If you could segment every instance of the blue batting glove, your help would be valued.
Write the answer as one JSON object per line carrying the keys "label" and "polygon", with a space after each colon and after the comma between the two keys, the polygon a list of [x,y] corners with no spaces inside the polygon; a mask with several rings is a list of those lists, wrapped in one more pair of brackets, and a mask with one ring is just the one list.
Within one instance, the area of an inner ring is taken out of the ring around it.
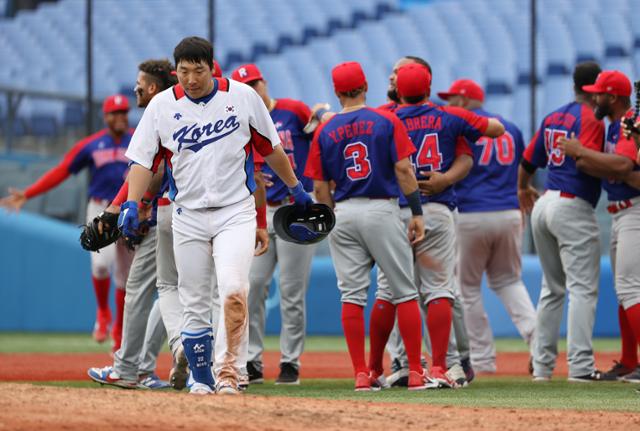
{"label": "blue batting glove", "polygon": [[299,206],[306,208],[314,203],[310,195],[305,191],[303,186],[301,182],[298,182],[296,186],[288,189],[294,200],[294,205]]}
{"label": "blue batting glove", "polygon": [[139,226],[138,205],[137,201],[125,201],[121,206],[121,211],[118,220],[118,226],[121,231],[125,237],[137,237],[137,230]]}

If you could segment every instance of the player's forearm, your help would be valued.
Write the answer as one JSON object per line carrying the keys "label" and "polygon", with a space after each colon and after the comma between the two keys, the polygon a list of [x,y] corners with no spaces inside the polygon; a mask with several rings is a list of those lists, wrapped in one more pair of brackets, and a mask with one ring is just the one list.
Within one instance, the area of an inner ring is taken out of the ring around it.
{"label": "player's forearm", "polygon": [[483,135],[494,138],[501,136],[505,132],[505,128],[503,124],[498,120],[494,118],[490,118],[488,121],[488,125],[487,129]]}
{"label": "player's forearm", "polygon": [[256,183],[256,189],[254,193],[255,204],[256,208],[264,207],[266,204],[266,187],[264,179],[260,171],[256,171],[254,175],[254,179]]}
{"label": "player's forearm", "polygon": [[627,185],[628,185],[639,190],[640,190],[640,171],[631,171],[626,177],[624,181]]}
{"label": "player's forearm", "polygon": [[272,153],[264,157],[266,162],[280,179],[290,188],[294,187],[298,184],[298,180],[284,151],[281,145],[277,145]]}
{"label": "player's forearm", "polygon": [[473,166],[473,159],[469,156],[465,154],[456,157],[450,169],[446,172],[444,174],[450,184],[453,185],[457,183],[463,179],[468,175],[471,170]]}
{"label": "player's forearm", "polygon": [[521,164],[518,168],[518,189],[524,190],[529,188],[531,184],[531,179],[533,175],[533,173],[531,173],[524,169],[524,168]]}
{"label": "player's forearm", "polygon": [[588,148],[583,147],[576,159],[576,165],[578,169],[590,175],[602,178],[606,178],[619,180],[623,180],[630,173],[633,168],[633,162],[626,157],[614,154],[608,154],[592,150]]}
{"label": "player's forearm", "polygon": [[418,190],[418,185],[412,165],[408,158],[398,161],[395,165],[395,172],[397,180],[401,190],[404,195],[408,195]]}
{"label": "player's forearm", "polygon": [[317,202],[324,204],[332,208],[334,207],[334,203],[329,184],[327,181],[322,181],[314,180],[314,188],[315,198]]}
{"label": "player's forearm", "polygon": [[162,186],[164,175],[164,168],[161,164],[157,171],[153,174],[147,193],[149,196],[154,197],[158,194]]}
{"label": "player's forearm", "polygon": [[127,198],[128,201],[135,201],[137,202],[141,200],[144,194],[148,189],[151,183],[153,174],[152,171],[138,164],[133,164],[129,172],[128,176],[129,188]]}

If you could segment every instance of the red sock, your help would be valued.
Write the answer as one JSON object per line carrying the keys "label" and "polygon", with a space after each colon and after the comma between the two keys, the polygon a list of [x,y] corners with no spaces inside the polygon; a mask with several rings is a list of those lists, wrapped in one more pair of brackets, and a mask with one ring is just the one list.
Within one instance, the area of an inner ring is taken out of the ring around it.
{"label": "red sock", "polygon": [[619,324],[621,333],[621,344],[622,356],[620,362],[627,368],[634,369],[637,365],[638,361],[637,348],[638,341],[637,343],[635,335],[630,325],[624,308],[620,305],[618,309]]}
{"label": "red sock", "polygon": [[370,318],[370,328],[369,326],[370,342],[369,369],[379,375],[383,373],[383,360],[384,350],[395,321],[395,307],[392,303],[379,299],[377,299],[373,306]]}
{"label": "red sock", "polygon": [[417,300],[412,300],[396,305],[399,330],[407,353],[407,357],[410,371],[415,371],[422,374],[421,356],[422,330],[422,322]]}
{"label": "red sock", "polygon": [[[636,362],[637,360],[637,349],[640,344],[640,304],[636,304],[631,307],[627,308],[625,311],[628,323],[632,331],[635,336],[636,341],[636,345],[634,347],[634,352],[636,355]],[[637,362],[633,366],[637,366]]]}
{"label": "red sock", "polygon": [[427,326],[431,342],[433,366],[438,366],[445,370],[447,369],[446,364],[446,356],[451,328],[452,322],[452,308],[451,301],[446,298],[438,298],[430,302],[427,307]]}
{"label": "red sock", "polygon": [[342,323],[346,341],[354,370],[356,374],[363,372],[368,373],[368,369],[365,360],[365,336],[364,313],[364,307],[350,303],[342,303]]}
{"label": "red sock", "polygon": [[125,289],[116,288],[115,294],[116,310],[116,318],[112,327],[112,338],[114,342],[114,351],[119,349],[121,343],[122,335],[123,317],[124,313],[125,299]]}
{"label": "red sock", "polygon": [[109,292],[111,281],[109,277],[102,279],[98,279],[92,276],[92,278],[97,304],[98,310],[104,311],[109,310]]}

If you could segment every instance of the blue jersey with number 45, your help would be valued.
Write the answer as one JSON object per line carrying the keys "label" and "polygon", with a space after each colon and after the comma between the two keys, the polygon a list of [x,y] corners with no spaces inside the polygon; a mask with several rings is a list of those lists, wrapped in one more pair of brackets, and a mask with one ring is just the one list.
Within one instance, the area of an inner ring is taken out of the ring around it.
{"label": "blue jersey with number 45", "polygon": [[505,128],[505,133],[497,138],[482,137],[472,144],[474,162],[474,166],[467,176],[455,186],[458,199],[458,211],[463,212],[485,212],[518,209],[517,186],[518,167],[524,150],[524,143],[522,133],[516,125],[499,116],[479,108],[472,111],[481,116],[492,118],[498,118]]}
{"label": "blue jersey with number 45", "polygon": [[[461,108],[441,107],[431,104],[421,105],[400,105],[395,112],[404,124],[414,144],[418,150],[412,158],[418,180],[427,178],[419,173],[423,171],[436,171],[445,172],[450,169],[457,157],[463,154],[472,155],[468,140],[475,141],[486,131],[488,124],[488,119]],[[457,204],[456,194],[453,187],[448,187],[440,193],[430,196],[421,195],[422,203],[434,202],[441,203],[454,210]],[[401,207],[408,205],[403,196],[400,202]]]}
{"label": "blue jersey with number 45", "polygon": [[333,180],[335,184],[334,201],[340,201],[355,197],[382,198],[397,198],[402,194],[398,185],[395,173],[395,163],[413,154],[415,150],[402,123],[394,114],[366,107],[355,111],[337,114],[317,129],[312,142],[305,171],[306,176],[315,180],[328,181]]}

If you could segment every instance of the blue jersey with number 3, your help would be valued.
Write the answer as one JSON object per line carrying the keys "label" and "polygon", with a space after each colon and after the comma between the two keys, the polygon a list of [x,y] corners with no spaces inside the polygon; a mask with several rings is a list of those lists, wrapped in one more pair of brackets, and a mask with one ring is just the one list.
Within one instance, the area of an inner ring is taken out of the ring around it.
{"label": "blue jersey with number 3", "polygon": [[336,185],[334,196],[335,202],[355,197],[384,198],[398,198],[401,194],[395,174],[395,163],[409,156],[415,152],[404,126],[395,115],[372,108],[366,107],[355,111],[337,114],[317,129],[312,142],[305,172],[306,176],[315,180],[334,181]]}
{"label": "blue jersey with number 3", "polygon": [[458,208],[460,212],[485,212],[518,209],[517,186],[518,167],[524,150],[524,143],[522,133],[517,126],[498,115],[492,114],[480,108],[472,111],[481,116],[492,118],[498,118],[505,127],[505,133],[497,138],[482,137],[472,144],[474,165],[468,176],[455,185],[458,200]]}

